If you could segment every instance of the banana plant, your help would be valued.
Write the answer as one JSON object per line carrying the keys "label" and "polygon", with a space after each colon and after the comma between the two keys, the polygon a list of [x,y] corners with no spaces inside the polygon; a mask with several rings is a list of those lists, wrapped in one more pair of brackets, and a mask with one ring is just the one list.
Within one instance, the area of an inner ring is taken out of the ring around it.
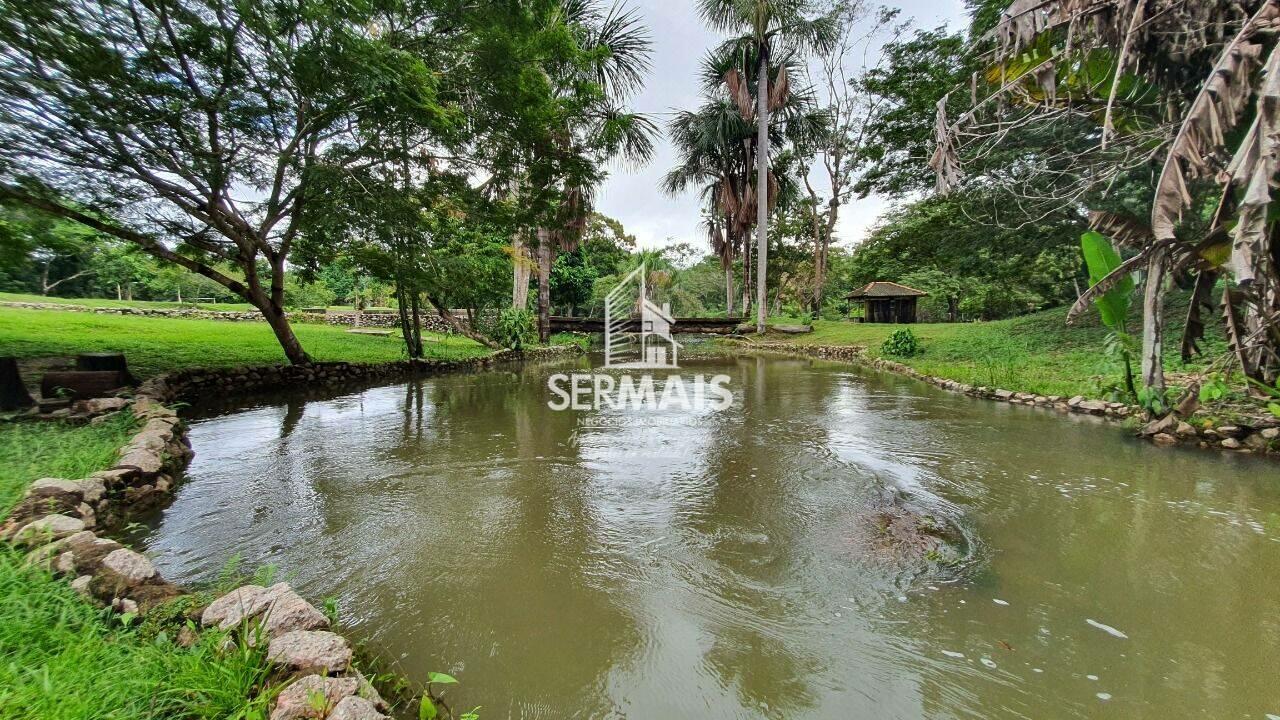
{"label": "banana plant", "polygon": [[[1126,321],[1136,284],[1131,275],[1127,273],[1117,276],[1115,272],[1125,264],[1118,253],[1106,237],[1095,231],[1088,231],[1081,236],[1081,248],[1089,274],[1091,290],[1097,288],[1094,304],[1100,314],[1103,324],[1112,331],[1107,340],[1107,347],[1110,352],[1119,356],[1125,368],[1125,387],[1132,397],[1137,397],[1132,366],[1132,352],[1135,345],[1133,338],[1126,330]],[[1110,288],[1098,287],[1105,279]]]}

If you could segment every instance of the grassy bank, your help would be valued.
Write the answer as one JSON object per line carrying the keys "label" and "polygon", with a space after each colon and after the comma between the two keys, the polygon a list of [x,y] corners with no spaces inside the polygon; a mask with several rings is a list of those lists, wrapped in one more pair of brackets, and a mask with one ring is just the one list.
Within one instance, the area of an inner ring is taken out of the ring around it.
{"label": "grassy bank", "polygon": [[[46,570],[24,565],[24,554],[0,543],[0,719],[85,720],[92,718],[166,718],[197,719],[266,717],[267,697],[257,697],[268,670],[261,648],[218,650],[221,638],[208,634],[191,649],[176,648],[171,637],[121,625],[116,617],[94,607]],[[4,515],[33,479],[44,477],[78,478],[108,466],[133,428],[124,418],[96,426],[75,427],[48,423],[0,425],[0,516]]]}
{"label": "grassy bank", "polygon": [[[0,353],[25,358],[62,357],[93,351],[124,351],[132,368],[141,376],[192,366],[221,367],[254,364],[284,363],[285,357],[266,323],[108,315],[0,307]],[[305,349],[318,361],[387,362],[406,357],[400,337],[352,334],[344,327],[295,323],[294,329]],[[441,359],[459,359],[487,354],[488,350],[469,339],[424,333],[427,357]]]}
{"label": "grassy bank", "polygon": [[[1047,395],[1102,397],[1124,376],[1121,363],[1105,354],[1105,341],[1108,331],[1092,317],[1082,319],[1075,327],[1066,326],[1066,308],[1059,308],[1007,320],[976,323],[897,325],[866,324],[846,321],[817,321],[811,334],[795,336],[773,334],[768,340],[819,345],[847,345],[863,347],[869,357],[886,357],[880,346],[892,332],[908,326],[921,342],[924,352],[910,358],[889,357],[928,374],[972,384]],[[1178,346],[1186,310],[1186,297],[1176,294],[1170,299],[1168,313],[1171,323],[1166,332],[1166,371],[1176,380],[1177,373],[1197,370],[1204,365],[1198,361],[1184,368]],[[1202,345],[1210,359],[1226,351],[1226,345],[1215,324],[1211,324],[1208,341]],[[1141,317],[1135,314],[1130,323],[1135,332],[1141,327]],[[797,323],[795,318],[778,318],[775,323]]]}

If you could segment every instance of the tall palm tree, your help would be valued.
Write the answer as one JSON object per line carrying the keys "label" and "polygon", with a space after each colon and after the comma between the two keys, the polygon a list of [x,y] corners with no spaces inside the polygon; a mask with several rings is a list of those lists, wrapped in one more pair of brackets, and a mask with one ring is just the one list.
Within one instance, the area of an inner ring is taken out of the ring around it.
{"label": "tall palm tree", "polygon": [[754,143],[751,138],[751,127],[741,116],[734,104],[725,97],[712,98],[696,111],[678,111],[669,124],[669,136],[681,162],[670,170],[663,180],[663,191],[675,196],[695,186],[700,187],[708,222],[709,237],[713,249],[720,257],[726,276],[726,314],[733,314],[732,269],[734,260],[742,249],[754,212],[754,193],[750,186],[750,171],[753,164]]}
{"label": "tall palm tree", "polygon": [[645,73],[649,70],[650,39],[636,12],[617,2],[606,9],[596,0],[561,0],[560,19],[582,51],[583,63],[543,69],[563,112],[549,127],[549,133],[539,144],[534,161],[538,194],[550,206],[535,234],[538,283],[538,321],[540,341],[550,341],[550,272],[557,250],[573,251],[592,212],[592,195],[605,176],[604,166],[616,157],[632,163],[645,163],[652,155],[656,126],[648,117],[626,109],[625,101],[642,87]]}
{"label": "tall palm tree", "polygon": [[[756,188],[769,188],[770,113],[781,106],[789,87],[789,72],[777,74],[771,87],[770,72],[774,58],[787,61],[807,51],[824,49],[834,40],[836,28],[835,17],[830,14],[814,16],[818,6],[811,0],[698,0],[699,12],[707,23],[715,29],[736,36],[723,44],[721,55],[737,55],[745,66],[750,67],[756,78],[755,102],[752,106],[748,79],[734,67],[724,74],[723,80],[745,119],[755,121],[757,138],[756,167]],[[768,203],[758,203],[756,208],[757,282],[756,302],[757,332],[764,333],[766,317]]]}
{"label": "tall palm tree", "polygon": [[[786,174],[778,171],[779,153],[768,160],[763,193],[758,177],[753,177],[761,147],[754,126],[754,114],[750,112],[756,104],[749,85],[745,86],[746,97],[735,97],[723,78],[740,76],[746,71],[741,54],[734,52],[713,53],[704,60],[701,72],[706,100],[696,111],[678,111],[669,124],[668,133],[680,162],[666,174],[661,187],[672,196],[696,187],[701,190],[712,248],[719,255],[726,273],[727,290],[732,284],[732,264],[740,252],[744,259],[743,313],[749,310],[750,254],[749,233],[761,209],[771,211],[778,200],[780,190],[793,184]],[[767,137],[769,147],[777,150],[812,139],[827,128],[826,116],[817,109],[812,89],[792,86],[788,81],[774,85]],[[794,58],[773,64],[767,71],[770,78],[787,78],[800,72]],[[726,302],[726,310],[732,314],[732,298]],[[756,202],[762,195],[766,203]]]}

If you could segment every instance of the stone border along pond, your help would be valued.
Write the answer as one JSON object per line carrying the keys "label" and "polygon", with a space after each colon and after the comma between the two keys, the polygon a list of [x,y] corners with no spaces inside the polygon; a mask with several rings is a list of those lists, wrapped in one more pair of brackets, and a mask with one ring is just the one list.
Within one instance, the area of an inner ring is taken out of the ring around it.
{"label": "stone border along pond", "polygon": [[[923,373],[902,363],[878,358],[867,357],[863,348],[856,346],[830,346],[767,342],[747,346],[754,351],[797,355],[853,363],[913,378],[946,390],[988,400],[1055,410],[1064,413],[1086,414],[1122,422],[1145,417],[1145,410],[1139,406],[1076,397],[1048,396],[968,384]],[[1230,425],[1196,427],[1171,413],[1163,418],[1149,421],[1138,430],[1138,435],[1161,447],[1189,446],[1245,454],[1258,454],[1280,460],[1280,418],[1256,426]]]}
{"label": "stone border along pond", "polygon": [[[71,586],[89,599],[122,614],[139,615],[193,593],[163,579],[147,557],[103,535],[122,529],[130,517],[161,507],[171,499],[177,478],[193,455],[183,422],[168,404],[209,394],[240,394],[305,384],[335,386],[353,382],[376,382],[482,368],[510,360],[543,360],[581,351],[576,345],[497,353],[488,357],[454,361],[403,361],[381,364],[324,363],[305,366],[276,366],[178,371],[144,381],[131,398],[117,397],[77,401],[70,419],[91,422],[119,412],[131,412],[143,426],[122,449],[114,466],[83,479],[37,478],[0,527],[0,538],[27,550],[27,563],[42,564],[70,581]],[[283,582],[267,587],[247,584],[184,614],[205,628],[244,629],[248,642],[268,641],[266,658],[277,669],[272,683],[280,689],[270,720],[293,720],[322,717],[331,720],[380,720],[390,708],[370,682],[352,664],[353,646],[330,628],[330,619]],[[178,633],[178,643],[189,647],[197,638],[188,627]]]}

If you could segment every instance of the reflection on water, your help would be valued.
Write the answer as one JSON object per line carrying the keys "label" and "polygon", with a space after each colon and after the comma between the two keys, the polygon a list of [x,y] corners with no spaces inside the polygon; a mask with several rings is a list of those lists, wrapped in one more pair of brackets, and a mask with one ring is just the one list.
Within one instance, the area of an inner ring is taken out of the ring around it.
{"label": "reflection on water", "polygon": [[[482,717],[1075,718],[1262,717],[1280,712],[1275,680],[1280,650],[1280,469],[1257,459],[1155,449],[1092,421],[949,395],[912,381],[811,361],[741,358],[685,366],[683,373],[730,373],[736,403],[726,412],[647,414],[642,418],[547,410],[546,378],[564,366],[536,366],[334,395],[284,396],[257,406],[208,412],[192,429],[196,457],[185,485],[146,543],[167,576],[186,581],[210,580],[229,557],[240,552],[248,565],[273,563],[309,598],[334,596],[355,632],[419,680],[430,670],[452,671],[463,683],[454,694],[459,706],[484,705]],[[954,506],[981,540],[980,562],[956,582],[907,580],[860,555],[851,539],[857,513],[888,483]]]}

